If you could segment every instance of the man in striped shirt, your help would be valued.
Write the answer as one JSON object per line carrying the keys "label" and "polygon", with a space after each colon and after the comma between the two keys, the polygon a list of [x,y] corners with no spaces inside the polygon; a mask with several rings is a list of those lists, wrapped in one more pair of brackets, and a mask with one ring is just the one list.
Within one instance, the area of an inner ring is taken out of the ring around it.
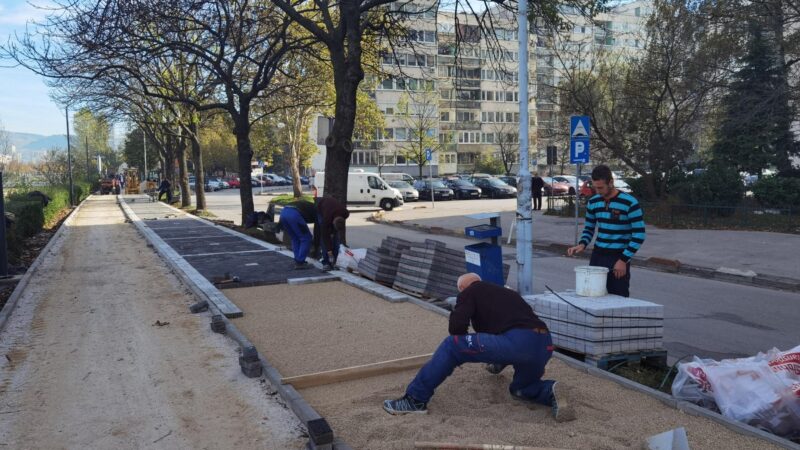
{"label": "man in striped shirt", "polygon": [[643,243],[646,236],[642,210],[637,200],[632,195],[620,191],[614,187],[613,175],[609,167],[600,164],[592,172],[593,187],[597,193],[588,200],[583,234],[578,245],[568,249],[567,254],[571,256],[583,252],[591,242],[597,227],[597,236],[589,265],[607,267],[609,271],[607,282],[608,293],[629,297],[630,271],[630,260]]}

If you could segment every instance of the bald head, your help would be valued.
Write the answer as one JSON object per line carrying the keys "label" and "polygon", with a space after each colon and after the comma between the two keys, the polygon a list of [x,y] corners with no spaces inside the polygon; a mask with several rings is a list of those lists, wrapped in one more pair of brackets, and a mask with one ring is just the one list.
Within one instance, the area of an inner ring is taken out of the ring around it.
{"label": "bald head", "polygon": [[459,292],[464,290],[474,283],[481,280],[480,276],[475,273],[468,273],[459,277],[457,283],[457,288]]}

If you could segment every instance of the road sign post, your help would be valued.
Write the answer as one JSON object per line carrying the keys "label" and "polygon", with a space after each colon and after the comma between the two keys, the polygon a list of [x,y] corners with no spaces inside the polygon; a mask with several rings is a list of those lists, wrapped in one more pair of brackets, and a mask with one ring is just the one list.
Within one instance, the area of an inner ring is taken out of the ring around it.
{"label": "road sign post", "polygon": [[433,186],[432,167],[432,149],[426,147],[425,151],[426,161],[428,162],[429,170],[429,178],[431,194],[432,209],[435,208],[435,202],[434,198],[435,196],[435,191]]}
{"label": "road sign post", "polygon": [[575,210],[575,245],[577,245],[579,238],[579,218],[580,180],[582,164],[588,163],[590,156],[590,120],[589,116],[572,116],[570,122],[570,164],[576,164]]}

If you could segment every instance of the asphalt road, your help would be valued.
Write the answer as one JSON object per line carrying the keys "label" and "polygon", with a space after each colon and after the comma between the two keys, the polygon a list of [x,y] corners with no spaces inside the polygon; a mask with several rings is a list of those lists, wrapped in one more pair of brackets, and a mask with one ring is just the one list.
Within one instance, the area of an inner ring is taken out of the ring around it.
{"label": "asphalt road", "polygon": [[[669,352],[671,362],[688,354],[715,359],[747,356],[775,347],[784,350],[800,344],[800,295],[791,293],[634,268],[632,272],[631,293],[633,297],[665,305],[665,346]],[[348,223],[348,239],[351,247],[357,248],[377,246],[388,235],[411,240],[423,240],[431,235],[399,228],[371,223],[366,220],[375,209],[354,209]],[[574,288],[574,267],[585,264],[585,260],[578,260],[560,255],[536,252],[534,256],[534,292],[546,291],[545,284],[557,291]],[[227,190],[207,194],[208,209],[219,217],[240,222],[239,190]],[[483,200],[479,201],[464,201],[470,209],[479,208],[485,211],[502,210],[510,200]],[[513,266],[507,283],[512,286],[516,285],[515,248],[503,247],[504,259]],[[434,236],[454,248],[460,248],[476,241],[452,237]],[[255,195],[256,210],[265,210],[270,197]],[[406,207],[422,206],[424,204],[412,204]]]}

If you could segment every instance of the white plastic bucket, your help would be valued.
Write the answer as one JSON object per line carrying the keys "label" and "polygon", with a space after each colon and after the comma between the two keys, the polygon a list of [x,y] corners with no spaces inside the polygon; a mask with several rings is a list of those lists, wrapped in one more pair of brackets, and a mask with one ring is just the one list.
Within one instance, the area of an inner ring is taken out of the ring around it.
{"label": "white plastic bucket", "polygon": [[605,267],[593,266],[579,266],[574,268],[576,275],[576,294],[582,296],[593,297],[602,296],[607,294],[607,275],[609,270]]}

